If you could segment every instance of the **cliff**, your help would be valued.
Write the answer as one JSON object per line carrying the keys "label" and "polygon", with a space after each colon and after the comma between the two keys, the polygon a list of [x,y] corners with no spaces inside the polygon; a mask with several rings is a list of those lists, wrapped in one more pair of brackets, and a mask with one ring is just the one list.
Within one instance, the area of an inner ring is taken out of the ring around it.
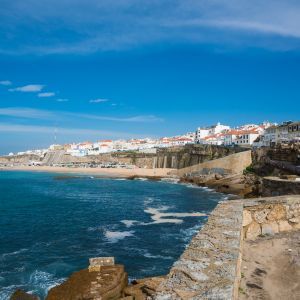
{"label": "cliff", "polygon": [[163,148],[157,149],[157,153],[144,153],[136,151],[117,152],[81,157],[75,157],[68,154],[64,151],[49,151],[43,158],[34,155],[8,156],[0,157],[0,164],[27,164],[33,161],[38,161],[45,165],[71,165],[90,164],[113,163],[117,163],[135,165],[141,168],[174,168],[178,169],[198,164],[207,161],[223,157],[238,152],[243,151],[243,149],[236,147],[237,148],[209,145],[198,145],[192,144],[179,147]]}

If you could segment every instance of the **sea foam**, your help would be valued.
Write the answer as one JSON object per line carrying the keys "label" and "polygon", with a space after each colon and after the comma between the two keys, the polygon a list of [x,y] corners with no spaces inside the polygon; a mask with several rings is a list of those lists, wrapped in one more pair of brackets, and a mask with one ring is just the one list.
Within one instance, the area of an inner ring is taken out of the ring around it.
{"label": "sea foam", "polygon": [[109,230],[105,231],[105,236],[108,241],[112,243],[115,243],[127,237],[130,237],[134,235],[134,231],[107,231]]}

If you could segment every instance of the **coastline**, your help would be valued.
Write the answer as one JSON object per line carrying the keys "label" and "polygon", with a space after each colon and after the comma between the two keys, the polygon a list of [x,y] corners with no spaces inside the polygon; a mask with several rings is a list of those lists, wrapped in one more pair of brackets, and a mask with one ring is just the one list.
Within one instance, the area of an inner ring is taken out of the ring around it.
{"label": "coastline", "polygon": [[31,171],[38,172],[59,173],[80,174],[89,175],[93,175],[107,177],[120,178],[149,177],[154,179],[156,178],[171,177],[170,172],[175,169],[165,168],[150,169],[142,168],[127,169],[123,168],[81,168],[83,167],[77,168],[60,167],[44,166],[15,166],[13,167],[0,167],[0,171]]}

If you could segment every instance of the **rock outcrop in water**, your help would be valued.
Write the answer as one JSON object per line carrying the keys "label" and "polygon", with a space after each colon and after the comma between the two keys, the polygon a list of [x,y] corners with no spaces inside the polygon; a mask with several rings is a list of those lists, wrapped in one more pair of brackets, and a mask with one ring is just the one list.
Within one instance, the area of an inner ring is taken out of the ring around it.
{"label": "rock outcrop in water", "polygon": [[[46,300],[94,300],[98,299],[105,300],[121,299],[134,300],[132,299],[141,300],[150,298],[157,292],[157,288],[166,277],[162,276],[135,280],[128,286],[128,281],[127,274],[124,270],[124,265],[93,265],[88,268],[74,273],[63,283],[51,289],[48,294]],[[34,298],[28,298],[28,300],[37,300]],[[13,300],[22,300],[17,298]]]}
{"label": "rock outcrop in water", "polygon": [[124,289],[128,283],[127,273],[125,271],[123,265],[115,265],[111,266],[101,266],[100,271],[95,271],[91,272],[87,269],[82,270],[74,273],[63,283],[51,289],[48,294],[46,300],[57,300],[86,299],[100,299],[104,300],[113,299],[118,299],[122,298]]}

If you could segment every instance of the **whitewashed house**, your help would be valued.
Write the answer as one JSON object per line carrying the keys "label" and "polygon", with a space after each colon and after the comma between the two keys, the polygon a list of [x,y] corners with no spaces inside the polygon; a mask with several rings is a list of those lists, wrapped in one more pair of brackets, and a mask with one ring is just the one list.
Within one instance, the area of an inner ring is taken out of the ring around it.
{"label": "whitewashed house", "polygon": [[[195,142],[198,143],[205,143],[206,140],[213,140],[212,136],[216,134],[222,133],[227,130],[230,130],[230,126],[224,125],[223,125],[219,122],[215,125],[213,125],[209,127],[201,128],[202,127],[197,128],[195,136]],[[211,138],[205,140],[206,137],[208,137],[211,136]]]}

